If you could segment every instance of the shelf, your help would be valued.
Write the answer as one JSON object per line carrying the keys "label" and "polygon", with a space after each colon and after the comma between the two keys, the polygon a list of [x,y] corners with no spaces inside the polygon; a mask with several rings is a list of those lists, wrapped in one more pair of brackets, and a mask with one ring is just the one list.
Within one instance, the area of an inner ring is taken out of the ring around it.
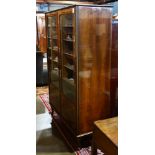
{"label": "shelf", "polygon": [[73,25],[66,25],[64,26],[61,27],[68,28],[73,28]]}
{"label": "shelf", "polygon": [[73,42],[75,40],[67,39],[62,39],[65,41],[69,42]]}
{"label": "shelf", "polygon": [[53,62],[58,63],[58,61],[54,60],[52,60]]}
{"label": "shelf", "polygon": [[64,67],[72,71],[74,71],[74,66],[73,65],[69,66],[70,65],[64,65]]}
{"label": "shelf", "polygon": [[51,38],[56,40],[59,39],[55,37]]}
{"label": "shelf", "polygon": [[59,71],[59,68],[55,68],[52,70],[56,71]]}
{"label": "shelf", "polygon": [[73,57],[74,59],[73,54],[67,53],[65,53],[63,54],[69,58],[73,59]]}

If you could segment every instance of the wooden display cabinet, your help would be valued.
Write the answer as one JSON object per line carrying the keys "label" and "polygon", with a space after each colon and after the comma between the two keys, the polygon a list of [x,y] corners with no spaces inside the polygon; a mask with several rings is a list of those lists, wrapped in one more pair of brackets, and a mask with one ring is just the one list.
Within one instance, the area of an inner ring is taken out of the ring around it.
{"label": "wooden display cabinet", "polygon": [[[54,111],[52,115],[55,122],[61,131],[66,127],[70,134],[71,134],[75,137],[80,137],[92,133],[93,122],[97,120],[112,117],[113,113],[113,105],[111,102],[111,92],[113,89],[111,86],[111,56],[112,34],[112,8],[109,6],[87,5],[74,5],[69,7],[46,13],[48,43],[47,47],[48,53],[49,81],[49,87],[50,103]],[[57,73],[53,73],[55,66],[58,68]],[[57,28],[52,30],[52,23]],[[52,62],[57,58],[58,62]],[[64,127],[61,127],[62,123]]]}

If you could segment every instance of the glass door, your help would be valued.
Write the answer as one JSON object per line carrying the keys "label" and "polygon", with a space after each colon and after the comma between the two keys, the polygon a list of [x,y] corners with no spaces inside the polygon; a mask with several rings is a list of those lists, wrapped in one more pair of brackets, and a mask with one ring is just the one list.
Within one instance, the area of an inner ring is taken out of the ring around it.
{"label": "glass door", "polygon": [[57,15],[52,15],[47,19],[49,19],[48,26],[48,31],[49,29],[48,36],[48,42],[50,46],[48,46],[50,51],[50,83],[50,100],[53,106],[57,112],[60,112],[60,73],[59,56],[58,39],[58,23]]}
{"label": "glass door", "polygon": [[72,129],[76,129],[76,85],[76,74],[75,55],[75,38],[74,34],[75,28],[74,24],[75,18],[75,14],[71,12],[73,11],[71,10],[66,10],[66,12],[61,14],[60,15],[60,46],[62,61],[61,65],[62,67],[62,106],[61,104],[62,115],[64,118],[68,123]]}

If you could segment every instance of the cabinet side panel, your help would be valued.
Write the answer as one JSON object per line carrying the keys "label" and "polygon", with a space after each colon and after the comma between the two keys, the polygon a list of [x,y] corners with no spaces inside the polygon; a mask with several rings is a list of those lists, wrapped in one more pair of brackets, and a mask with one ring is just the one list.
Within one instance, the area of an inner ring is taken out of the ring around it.
{"label": "cabinet side panel", "polygon": [[111,79],[110,86],[111,94],[110,92],[111,98],[110,96],[111,102],[110,100],[111,106],[111,112],[113,116],[117,116],[118,114],[118,19],[113,19],[112,26],[112,44],[111,48],[112,46],[111,53]]}
{"label": "cabinet side panel", "polygon": [[79,6],[79,12],[78,17],[79,15],[78,34],[79,35],[78,42],[78,61],[79,67],[78,65],[79,83],[79,134],[91,131],[93,126],[93,121],[101,119],[106,118],[110,116],[110,57],[111,35],[111,29],[112,15],[111,8],[99,7],[93,7]]}

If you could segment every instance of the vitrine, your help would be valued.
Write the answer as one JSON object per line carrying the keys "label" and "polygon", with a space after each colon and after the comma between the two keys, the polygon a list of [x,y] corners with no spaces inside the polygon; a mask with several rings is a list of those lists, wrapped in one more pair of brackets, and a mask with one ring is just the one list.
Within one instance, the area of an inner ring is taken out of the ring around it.
{"label": "vitrine", "polygon": [[62,129],[66,127],[70,133],[72,133],[76,138],[92,132],[93,122],[100,119],[108,118],[112,116],[113,106],[111,102],[111,92],[113,89],[111,86],[111,60],[112,38],[112,8],[109,6],[87,5],[74,5],[59,10],[46,13],[48,46],[47,47],[48,54],[49,86],[49,93],[50,103],[54,111],[52,114],[54,121],[60,126],[63,122],[63,127],[60,127]]}

